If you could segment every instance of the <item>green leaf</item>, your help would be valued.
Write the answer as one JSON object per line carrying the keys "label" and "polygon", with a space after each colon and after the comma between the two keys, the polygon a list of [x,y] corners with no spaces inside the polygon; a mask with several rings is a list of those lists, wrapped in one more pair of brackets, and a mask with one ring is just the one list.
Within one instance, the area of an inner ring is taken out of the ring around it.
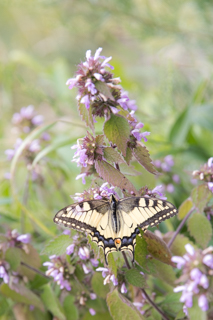
{"label": "green leaf", "polygon": [[187,308],[189,319],[192,320],[198,319],[201,320],[207,320],[208,318],[206,312],[202,311],[198,305],[198,299],[195,295],[193,298],[193,306],[191,308]]}
{"label": "green leaf", "polygon": [[190,234],[202,248],[205,248],[208,244],[211,239],[212,235],[212,229],[210,221],[203,215],[199,213],[195,213],[188,219],[187,226],[190,233]]}
{"label": "green leaf", "polygon": [[174,255],[179,256],[183,256],[186,252],[185,245],[189,243],[190,244],[194,247],[194,243],[187,237],[181,234],[178,234],[171,246],[171,251]]}
{"label": "green leaf", "polygon": [[120,151],[122,152],[123,156],[126,156],[127,142],[129,138],[130,133],[130,129],[128,121],[124,118],[122,116],[111,114],[111,116],[109,120],[105,122],[104,127],[104,133],[108,140],[117,146]]}
{"label": "green leaf", "polygon": [[95,84],[96,89],[101,93],[108,99],[112,100],[113,101],[115,100],[112,94],[111,93],[110,87],[104,82],[100,81],[96,81]]}
{"label": "green leaf", "polygon": [[161,261],[162,262],[173,266],[173,262],[172,264],[171,259],[172,256],[170,251],[166,244],[163,240],[153,233],[148,230],[147,230],[145,234],[144,235],[145,241],[146,241],[148,246],[147,248],[149,253],[156,259]]}
{"label": "green leaf", "polygon": [[10,264],[10,268],[14,271],[16,271],[20,265],[21,256],[21,252],[22,250],[18,248],[14,247],[9,247],[11,248],[8,248],[5,254],[5,260]]}
{"label": "green leaf", "polygon": [[0,296],[0,317],[4,315],[8,311],[9,307],[9,304],[6,298],[7,297],[5,297],[1,295]]}
{"label": "green leaf", "polygon": [[120,188],[121,190],[125,189],[129,191],[130,193],[132,192],[137,193],[136,189],[135,188],[131,182],[118,170],[108,163],[104,161],[96,161],[95,163],[95,167],[97,171],[98,174],[106,181],[114,186],[116,186]]}
{"label": "green leaf", "polygon": [[79,313],[77,308],[74,303],[75,301],[75,297],[69,295],[65,297],[63,304],[64,311],[66,318],[66,320],[78,320],[79,318]]}
{"label": "green leaf", "polygon": [[168,284],[172,286],[174,286],[174,285],[176,278],[174,270],[170,265],[165,264],[158,260],[153,259],[152,262],[155,266],[155,269],[157,272],[158,277],[162,280]]}
{"label": "green leaf", "polygon": [[113,254],[114,253],[110,253],[108,256],[108,266],[109,268],[116,278],[117,278],[117,266],[115,262],[115,260]]}
{"label": "green leaf", "polygon": [[125,163],[121,163],[119,167],[120,167],[120,170],[123,174],[133,176],[138,176],[142,174],[142,172],[135,170],[133,166],[130,166]]}
{"label": "green leaf", "polygon": [[144,319],[144,318],[134,306],[131,302],[118,292],[117,289],[115,289],[107,295],[107,304],[111,315],[114,320],[140,320]]}
{"label": "green leaf", "polygon": [[132,150],[133,154],[139,163],[149,172],[153,174],[155,174],[157,173],[156,169],[152,163],[152,159],[151,159],[148,151],[145,146],[141,143],[137,142],[137,147]]}
{"label": "green leaf", "polygon": [[203,184],[194,188],[191,193],[191,197],[193,202],[195,206],[198,210],[201,214],[202,213],[205,207],[211,198],[212,197],[212,193],[211,192],[208,188],[207,184]]}
{"label": "green leaf", "polygon": [[107,161],[108,162],[117,163],[119,164],[124,162],[124,160],[122,156],[115,148],[109,147],[105,147],[104,150],[104,157]]}
{"label": "green leaf", "polygon": [[61,320],[66,320],[66,318],[63,311],[61,305],[60,307],[60,303],[54,293],[49,283],[48,285],[43,286],[43,290],[41,294],[41,298],[44,304],[49,311],[57,318]]}
{"label": "green leaf", "polygon": [[197,106],[193,108],[191,114],[193,123],[197,125],[199,125],[205,129],[212,131],[213,131],[213,117],[209,116],[209,115],[213,114],[213,105],[200,105],[202,106]]}
{"label": "green leaf", "polygon": [[72,242],[72,240],[69,235],[64,235],[64,234],[50,241],[44,248],[41,252],[42,256],[44,254],[49,256],[54,254],[59,256],[65,253],[66,253],[66,249]]}
{"label": "green leaf", "polygon": [[90,127],[93,132],[94,130],[94,123],[92,114],[92,110],[91,106],[88,110],[85,105],[85,104],[79,102],[78,105],[79,114],[80,114],[82,121],[84,121],[88,127]]}
{"label": "green leaf", "polygon": [[165,298],[161,304],[163,311],[164,309],[166,313],[171,313],[175,316],[180,310],[182,310],[183,305],[182,304],[180,301],[180,297],[182,293],[171,293],[171,292],[167,294]]}
{"label": "green leaf", "polygon": [[11,298],[13,301],[23,303],[28,305],[32,305],[38,308],[43,311],[44,310],[44,306],[40,298],[25,286],[19,283],[15,284],[16,291],[12,290],[7,284],[3,283],[0,288],[0,292],[5,296],[8,298]]}
{"label": "green leaf", "polygon": [[146,258],[148,254],[147,244],[144,237],[142,236],[141,238],[138,234],[136,238],[135,256],[135,260],[137,261],[139,265],[145,268],[147,262],[147,258]]}
{"label": "green leaf", "polygon": [[127,281],[129,283],[136,287],[145,288],[146,286],[146,281],[144,277],[142,275],[139,270],[135,269],[130,269],[125,272],[125,278]]}
{"label": "green leaf", "polygon": [[178,217],[181,221],[183,219],[193,206],[193,204],[191,200],[190,199],[186,199],[181,205],[179,208],[178,213]]}
{"label": "green leaf", "polygon": [[31,312],[30,310],[29,312],[29,306],[27,309],[26,306],[24,304],[18,303],[13,306],[13,311],[15,318],[15,319],[20,320],[35,320],[35,319],[32,313]]}
{"label": "green leaf", "polygon": [[91,283],[93,291],[98,295],[96,296],[102,297],[100,298],[105,298],[110,289],[109,284],[104,285],[103,283],[104,279],[102,276],[101,272],[97,272],[93,275]]}
{"label": "green leaf", "polygon": [[133,155],[132,153],[132,149],[129,147],[127,147],[126,154],[126,156],[124,158],[127,164],[129,165]]}
{"label": "green leaf", "polygon": [[84,316],[82,320],[112,320],[112,318],[108,312],[104,313],[97,313],[93,316],[89,313],[91,312],[87,312]]}

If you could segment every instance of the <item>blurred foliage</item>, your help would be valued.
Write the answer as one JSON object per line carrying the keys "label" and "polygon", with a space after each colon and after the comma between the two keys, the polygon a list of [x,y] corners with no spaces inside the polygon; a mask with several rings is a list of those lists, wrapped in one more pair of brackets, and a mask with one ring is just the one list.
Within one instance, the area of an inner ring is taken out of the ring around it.
{"label": "blurred foliage", "polygon": [[[0,196],[1,232],[6,228],[17,229],[22,232],[30,232],[36,240],[35,245],[40,252],[44,243],[57,232],[52,220],[53,214],[60,208],[70,203],[69,196],[82,191],[90,184],[82,185],[81,180],[76,181],[75,177],[79,173],[76,163],[71,162],[74,152],[69,147],[76,143],[76,139],[85,135],[86,131],[78,114],[75,97],[75,89],[69,91],[65,84],[67,79],[73,76],[79,61],[84,61],[86,50],[91,49],[93,54],[98,47],[103,47],[103,55],[112,57],[115,76],[120,76],[125,90],[129,91],[130,97],[136,100],[138,107],[137,118],[145,124],[145,130],[152,132],[146,144],[153,160],[162,158],[169,154],[174,156],[176,173],[180,175],[181,183],[168,198],[178,206],[189,196],[192,186],[190,182],[192,170],[197,169],[213,155],[213,101],[212,94],[213,88],[212,77],[213,45],[213,11],[212,2],[207,0],[178,1],[154,0],[150,1],[128,0],[107,1],[95,0],[66,0],[14,1],[0,0],[0,168]],[[33,104],[37,112],[45,117],[45,125],[54,124],[48,131],[51,136],[50,148],[39,162],[43,169],[43,182],[39,185],[27,180],[27,170],[22,162],[14,166],[14,178],[10,188],[10,181],[4,179],[4,174],[9,171],[9,164],[4,153],[5,149],[12,148],[18,135],[11,123],[12,115],[23,107]],[[151,175],[140,169],[142,175],[133,178],[137,190],[145,185],[152,188],[157,183]],[[27,189],[27,209],[22,206],[22,201],[26,196]],[[167,231],[171,229],[169,220],[165,227]],[[102,123],[97,124],[101,134]]]}

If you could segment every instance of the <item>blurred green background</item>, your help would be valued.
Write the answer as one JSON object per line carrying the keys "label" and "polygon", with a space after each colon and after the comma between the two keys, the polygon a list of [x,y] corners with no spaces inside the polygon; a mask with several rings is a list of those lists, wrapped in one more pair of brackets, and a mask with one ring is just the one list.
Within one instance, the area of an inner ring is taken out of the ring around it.
{"label": "blurred green background", "polygon": [[[52,1],[48,0],[34,1],[12,1],[0,0],[0,121],[1,201],[3,218],[8,224],[8,217],[15,219],[14,224],[18,226],[21,209],[12,202],[10,182],[4,179],[4,173],[9,170],[9,164],[4,153],[5,149],[12,148],[18,135],[11,124],[11,118],[14,112],[18,112],[23,106],[34,105],[37,112],[45,117],[46,122],[62,118],[71,122],[66,124],[59,121],[50,131],[52,143],[70,139],[69,143],[49,154],[47,164],[44,164],[44,181],[42,187],[30,182],[30,186],[27,205],[37,217],[46,223],[50,229],[55,228],[51,220],[53,213],[70,202],[69,195],[85,189],[80,180],[76,181],[75,177],[80,172],[75,163],[71,162],[73,151],[70,146],[76,143],[76,139],[85,135],[87,130],[77,125],[81,121],[77,111],[76,90],[69,90],[65,84],[67,79],[74,76],[77,64],[85,59],[85,51],[91,48],[93,55],[98,47],[103,47],[102,55],[112,56],[111,64],[115,67],[114,72],[115,76],[120,76],[124,89],[128,91],[130,98],[136,100],[138,107],[136,115],[145,125],[144,129],[151,132],[146,145],[153,159],[159,159],[169,154],[174,155],[176,171],[181,176],[182,185],[173,197],[177,206],[188,196],[187,192],[190,188],[190,171],[197,169],[213,155],[213,107],[212,98],[213,86],[212,82],[213,40],[213,7],[211,1],[197,0],[192,1],[142,0],[114,0],[102,1],[94,0]],[[20,164],[16,169],[15,183],[18,196],[22,198],[24,191],[26,169]],[[155,183],[152,177],[144,175],[136,178],[135,183],[138,189],[146,184],[153,188]]]}

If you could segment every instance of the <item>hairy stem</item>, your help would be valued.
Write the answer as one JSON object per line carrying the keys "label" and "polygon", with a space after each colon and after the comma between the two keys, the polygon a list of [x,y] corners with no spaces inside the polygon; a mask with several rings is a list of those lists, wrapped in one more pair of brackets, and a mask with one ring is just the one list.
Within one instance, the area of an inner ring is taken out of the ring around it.
{"label": "hairy stem", "polygon": [[[154,308],[155,308],[157,312],[161,315],[164,320],[169,320],[169,319],[158,307],[151,299],[147,293],[143,288],[140,288],[140,289],[150,305]],[[128,269],[131,269],[131,267],[126,256],[126,254],[123,250],[122,253],[123,256]]]}
{"label": "hairy stem", "polygon": [[167,245],[168,247],[169,248],[170,248],[175,239],[182,228],[189,217],[195,209],[195,207],[193,206],[181,222],[178,227],[173,236],[170,240]]}

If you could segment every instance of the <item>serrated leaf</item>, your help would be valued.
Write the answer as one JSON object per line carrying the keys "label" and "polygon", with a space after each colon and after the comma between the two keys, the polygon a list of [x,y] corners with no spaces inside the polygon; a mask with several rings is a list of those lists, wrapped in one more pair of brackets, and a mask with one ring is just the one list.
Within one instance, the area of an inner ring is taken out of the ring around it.
{"label": "serrated leaf", "polygon": [[206,312],[202,311],[200,307],[198,305],[198,300],[197,296],[193,296],[193,306],[191,308],[187,308],[188,316],[190,320],[194,320],[196,319],[203,320],[207,320],[208,318]]}
{"label": "serrated leaf", "polygon": [[91,106],[88,110],[85,105],[85,104],[79,102],[78,105],[79,114],[80,114],[82,121],[84,121],[88,127],[90,127],[94,132],[94,123],[92,113],[92,111]]}
{"label": "serrated leaf", "polygon": [[117,289],[115,289],[107,295],[107,303],[110,313],[114,320],[140,320],[144,319],[144,318],[129,300],[127,299],[118,292]]}
{"label": "serrated leaf", "polygon": [[66,320],[66,318],[60,305],[60,303],[54,293],[49,283],[48,285],[43,286],[43,290],[41,294],[41,298],[43,302],[47,309],[48,310],[57,318],[61,320]]}
{"label": "serrated leaf", "polygon": [[141,274],[139,270],[135,269],[130,269],[125,272],[125,278],[127,281],[129,283],[136,287],[145,288],[146,286],[146,281],[142,274]]}
{"label": "serrated leaf", "polygon": [[104,133],[107,139],[114,144],[116,144],[117,147],[121,152],[124,157],[126,156],[127,142],[129,138],[130,133],[130,129],[128,121],[124,118],[122,116],[111,114],[111,116],[109,120],[105,122],[104,127]]}
{"label": "serrated leaf", "polygon": [[21,257],[21,252],[22,250],[18,248],[14,247],[9,247],[11,248],[8,248],[5,254],[5,259],[10,265],[11,270],[16,271],[20,265]]}
{"label": "serrated leaf", "polygon": [[197,209],[198,209],[200,213],[202,213],[205,207],[211,198],[212,197],[212,193],[211,192],[208,188],[207,184],[203,184],[196,187],[192,190],[191,195],[192,201]]}
{"label": "serrated leaf", "polygon": [[49,256],[52,255],[58,255],[58,256],[63,254],[66,252],[66,248],[72,243],[72,240],[69,235],[64,235],[64,234],[50,241],[41,252],[42,256],[44,254]]}
{"label": "serrated leaf", "polygon": [[171,246],[171,248],[170,248],[172,253],[177,256],[183,256],[186,252],[185,245],[189,243],[190,244],[193,246],[195,245],[189,239],[189,238],[181,234],[178,234]]}
{"label": "serrated leaf", "polygon": [[191,200],[190,199],[186,199],[181,205],[179,208],[178,213],[178,217],[181,221],[191,209],[193,206],[193,204]]}
{"label": "serrated leaf", "polygon": [[117,266],[114,258],[113,253],[110,253],[108,256],[108,267],[110,271],[111,269],[111,271],[117,279]]}
{"label": "serrated leaf", "polygon": [[112,94],[109,86],[104,82],[100,81],[96,81],[95,86],[98,91],[103,94],[106,98],[111,100],[113,101],[115,100]]}
{"label": "serrated leaf", "polygon": [[95,144],[98,145],[103,146],[104,144],[104,135],[97,135],[95,138]]}
{"label": "serrated leaf", "polygon": [[148,171],[153,174],[156,174],[157,172],[153,164],[148,151],[145,146],[141,143],[137,142],[137,145],[132,151],[133,154],[139,163]]}
{"label": "serrated leaf", "polygon": [[172,262],[171,263],[171,258],[172,256],[170,251],[166,244],[163,240],[153,233],[148,230],[147,230],[145,234],[144,235],[145,240],[147,244],[147,248],[149,253],[156,259],[164,263],[174,266]]}
{"label": "serrated leaf", "polygon": [[3,283],[0,288],[0,292],[5,296],[8,298],[11,298],[13,301],[23,303],[28,305],[32,305],[38,308],[43,311],[44,310],[44,306],[40,298],[25,286],[19,283],[15,284],[16,291],[11,289],[7,284]]}
{"label": "serrated leaf", "polygon": [[116,186],[120,188],[121,190],[125,189],[129,191],[130,193],[133,192],[136,194],[137,192],[135,188],[131,182],[119,171],[113,167],[113,166],[108,163],[104,161],[96,161],[95,163],[95,167],[97,171],[98,174],[106,181],[114,186]]}
{"label": "serrated leaf", "polygon": [[79,313],[77,308],[74,303],[75,299],[73,296],[69,295],[65,297],[63,304],[64,311],[66,318],[66,320],[78,320],[79,318]]}
{"label": "serrated leaf", "polygon": [[100,297],[104,299],[106,298],[106,296],[110,289],[109,284],[104,285],[103,283],[104,279],[102,276],[101,272],[97,272],[93,275],[91,283],[94,294],[95,293]]}
{"label": "serrated leaf", "polygon": [[168,284],[172,286],[174,286],[175,280],[176,280],[176,276],[173,268],[169,265],[165,264],[158,260],[153,259],[152,262],[155,266],[155,268],[157,272],[158,277],[162,280]]}
{"label": "serrated leaf", "polygon": [[212,229],[211,224],[207,218],[205,216],[198,213],[195,213],[188,219],[187,226],[190,233],[190,234],[201,247],[204,248],[207,246],[212,236]]}
{"label": "serrated leaf", "polygon": [[[39,255],[35,248],[31,245],[29,244],[24,245],[27,247],[27,253],[23,250],[21,250],[20,255],[20,260],[28,265],[33,267],[37,269],[39,269],[41,264],[41,260]],[[34,279],[35,275],[36,275],[35,271],[34,271],[27,267],[21,264],[18,269],[18,273],[19,273],[24,276],[31,280]]]}
{"label": "serrated leaf", "polygon": [[104,157],[107,161],[115,163],[118,163],[119,164],[124,162],[124,160],[120,153],[114,148],[110,147],[105,147],[104,150]]}

